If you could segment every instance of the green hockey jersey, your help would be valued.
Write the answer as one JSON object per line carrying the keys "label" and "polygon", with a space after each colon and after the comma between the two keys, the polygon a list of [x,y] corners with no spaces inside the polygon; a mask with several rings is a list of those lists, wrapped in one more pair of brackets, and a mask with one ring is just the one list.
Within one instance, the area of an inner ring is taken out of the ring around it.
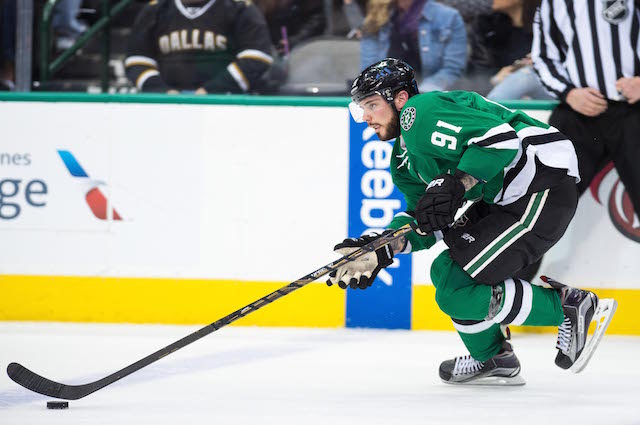
{"label": "green hockey jersey", "polygon": [[[461,91],[443,92],[434,91],[409,98],[400,115],[401,134],[394,143],[390,167],[394,183],[404,195],[409,213],[413,211],[429,183],[435,176],[445,173],[453,174],[457,169],[478,179],[479,183],[465,194],[466,199],[501,205],[508,205],[527,195],[555,186],[569,176],[579,181],[577,159],[573,145],[567,138],[556,129],[527,115],[520,110],[512,110],[472,92]],[[430,247],[435,241],[433,236],[427,237],[411,234],[409,238],[413,251]],[[394,218],[389,227],[398,228],[412,220],[411,214],[401,213]]]}

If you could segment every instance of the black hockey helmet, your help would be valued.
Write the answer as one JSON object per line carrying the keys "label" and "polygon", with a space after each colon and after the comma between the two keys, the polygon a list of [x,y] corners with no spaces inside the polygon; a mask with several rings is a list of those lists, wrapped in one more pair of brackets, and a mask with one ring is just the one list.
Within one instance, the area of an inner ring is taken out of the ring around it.
{"label": "black hockey helmet", "polygon": [[379,93],[388,102],[392,102],[395,94],[402,90],[406,90],[410,97],[419,93],[415,77],[415,73],[412,67],[404,61],[393,58],[386,58],[367,67],[353,82],[350,93],[353,102],[357,104],[365,98]]}

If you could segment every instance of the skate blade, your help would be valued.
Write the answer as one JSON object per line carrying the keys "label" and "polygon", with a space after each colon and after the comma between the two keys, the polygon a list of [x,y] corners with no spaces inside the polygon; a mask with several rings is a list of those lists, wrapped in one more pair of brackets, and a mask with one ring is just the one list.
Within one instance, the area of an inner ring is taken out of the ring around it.
{"label": "skate blade", "polygon": [[500,377],[494,376],[488,377],[484,377],[463,382],[452,382],[443,380],[443,382],[449,384],[453,385],[468,386],[521,386],[527,383],[521,375],[517,375],[514,377]]}
{"label": "skate blade", "polygon": [[591,321],[596,323],[596,328],[593,334],[586,344],[580,356],[571,367],[570,370],[574,373],[580,373],[587,365],[604,334],[617,308],[617,301],[613,299],[600,299],[596,311]]}

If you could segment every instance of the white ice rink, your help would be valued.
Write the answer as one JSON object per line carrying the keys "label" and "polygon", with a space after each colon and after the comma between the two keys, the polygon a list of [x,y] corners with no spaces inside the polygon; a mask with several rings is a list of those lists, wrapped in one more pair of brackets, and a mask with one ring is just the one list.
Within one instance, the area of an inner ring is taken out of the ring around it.
{"label": "white ice rink", "polygon": [[370,425],[377,424],[484,424],[535,425],[640,424],[640,338],[606,335],[586,370],[578,376],[558,368],[553,364],[555,339],[553,334],[531,335],[515,334],[514,345],[523,367],[527,386],[507,388],[450,386],[439,382],[437,370],[441,360],[465,353],[457,334],[448,332],[257,328],[226,327],[196,342],[142,370],[83,399],[70,402],[69,410],[46,410],[46,403],[50,398],[29,392],[11,381],[6,374],[6,364],[16,361],[53,380],[76,384],[90,382],[113,372],[196,330],[197,326],[136,326],[24,323],[0,323],[0,425],[59,424],[172,424]]}

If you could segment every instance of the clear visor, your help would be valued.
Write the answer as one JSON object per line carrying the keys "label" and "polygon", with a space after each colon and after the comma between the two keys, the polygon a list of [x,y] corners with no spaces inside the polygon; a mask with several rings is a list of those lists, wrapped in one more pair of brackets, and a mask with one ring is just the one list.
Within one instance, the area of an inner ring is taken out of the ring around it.
{"label": "clear visor", "polygon": [[350,113],[356,123],[360,123],[364,122],[364,109],[359,105],[355,102],[352,101],[348,106],[349,108]]}

